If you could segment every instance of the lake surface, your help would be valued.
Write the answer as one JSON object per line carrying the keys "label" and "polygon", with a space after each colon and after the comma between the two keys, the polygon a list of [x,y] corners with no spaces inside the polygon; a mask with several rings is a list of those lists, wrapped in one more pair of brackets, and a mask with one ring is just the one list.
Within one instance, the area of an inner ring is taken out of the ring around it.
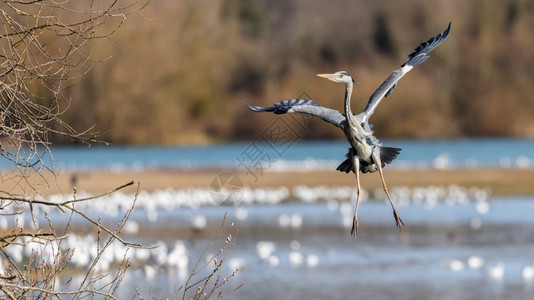
{"label": "lake surface", "polygon": [[[139,171],[158,168],[186,169],[217,168],[238,168],[241,161],[257,158],[270,162],[269,167],[273,170],[300,170],[333,169],[344,159],[349,145],[344,141],[303,141],[297,140],[284,143],[275,143],[264,140],[248,142],[219,144],[207,146],[174,147],[148,146],[129,146],[57,147],[52,148],[53,162],[49,153],[43,152],[45,163],[64,170],[88,170]],[[526,168],[534,166],[534,140],[526,139],[450,139],[448,140],[383,140],[383,145],[403,148],[402,152],[390,167],[403,168],[468,168],[487,167]],[[5,168],[10,166],[9,162],[0,159],[0,167]]]}
{"label": "lake surface", "polygon": [[[287,191],[264,190],[244,195],[255,201],[243,201],[236,206],[224,207],[213,205],[208,191],[191,189],[178,191],[169,189],[150,193],[142,192],[124,233],[126,240],[160,245],[150,253],[129,249],[132,267],[125,277],[117,296],[121,299],[131,299],[137,287],[145,300],[153,296],[161,298],[182,295],[179,289],[211,239],[215,236],[224,215],[228,214],[227,225],[233,222],[239,230],[234,246],[221,270],[221,276],[227,277],[238,268],[238,272],[223,289],[231,299],[531,299],[534,294],[534,202],[532,197],[494,197],[485,189],[468,189],[453,186],[390,190],[407,227],[401,234],[395,225],[389,204],[380,199],[362,201],[359,212],[360,228],[357,241],[350,236],[354,199],[354,187],[341,187],[335,191],[317,191],[322,195],[320,201],[308,201],[307,192],[290,191],[296,199],[286,202]],[[238,168],[240,159],[248,159],[251,153],[270,159],[272,170],[308,170],[334,168],[343,160],[347,147],[345,142],[321,141],[271,145],[264,141],[199,147],[99,147],[85,148],[61,147],[53,149],[55,167],[70,170],[85,170],[138,171],[161,168],[196,169],[221,167]],[[404,148],[391,168],[472,168],[487,167],[530,168],[534,167],[534,141],[519,139],[464,139],[425,141],[397,140],[382,141],[386,145]],[[103,199],[77,204],[77,208],[110,224],[116,224],[135,196],[117,193]],[[87,232],[87,222],[74,218],[72,227],[74,231],[64,245],[78,249],[72,258],[83,268],[90,262],[88,254],[81,250],[94,248],[95,238]],[[101,269],[105,270],[124,257],[125,249],[118,246],[109,250]],[[53,210],[47,213],[58,225],[65,222],[69,216]],[[39,223],[46,224],[43,211],[37,205],[33,211]],[[32,225],[30,212],[19,216],[19,224]],[[220,241],[201,260],[216,254],[221,246]],[[9,218],[1,215],[0,226],[7,227]],[[15,249],[13,254],[32,253],[30,249]],[[233,293],[231,289],[242,283],[243,287]],[[72,287],[80,279],[74,277]]]}
{"label": "lake surface", "polygon": [[[212,207],[161,213],[158,222],[150,222],[141,216],[138,220],[145,229],[154,228],[161,232],[167,232],[168,236],[159,238],[171,248],[176,238],[172,233],[173,228],[190,229],[188,237],[180,237],[188,248],[189,272],[209,241],[204,233],[192,229],[195,217],[204,216],[207,220],[206,231],[219,227],[222,214],[228,212],[228,222],[234,222],[239,229],[236,244],[223,267],[221,276],[228,276],[238,267],[238,273],[223,290],[229,291],[242,282],[243,288],[229,294],[228,299],[470,299],[531,299],[534,292],[534,277],[524,277],[524,269],[532,268],[534,259],[534,219],[530,212],[534,210],[534,201],[529,198],[493,198],[487,200],[487,208],[480,210],[477,201],[452,204],[441,202],[432,206],[410,203],[399,206],[399,212],[408,226],[402,234],[395,227],[389,204],[379,201],[363,203],[360,208],[360,232],[356,241],[350,235],[350,224],[352,213],[352,204],[348,202],[332,203],[257,205],[226,208]],[[173,296],[173,289],[184,283],[187,272],[170,271],[159,268],[153,278],[148,279],[143,271],[131,272],[123,284],[124,297],[130,296],[134,287],[140,287],[138,282],[146,282],[145,291],[149,285],[153,295]],[[212,255],[217,252],[218,246],[207,252]]]}
{"label": "lake surface", "polygon": [[[493,197],[478,190],[449,191],[436,198],[434,189],[424,190],[422,199],[414,189],[401,197],[397,191],[392,191],[400,214],[406,224],[406,230],[401,232],[396,228],[389,204],[381,200],[367,200],[361,203],[359,213],[360,226],[357,240],[350,236],[353,208],[353,200],[324,200],[316,202],[278,202],[274,204],[241,204],[229,207],[211,205],[170,207],[171,193],[157,192],[142,195],[123,234],[124,239],[160,247],[149,254],[132,248],[128,251],[132,266],[122,283],[117,296],[121,299],[131,299],[137,288],[145,299],[155,296],[160,298],[180,296],[179,287],[184,284],[195,264],[221,226],[221,221],[227,213],[226,227],[232,223],[240,230],[236,237],[232,231],[234,245],[221,270],[221,278],[229,276],[238,268],[237,274],[221,289],[229,294],[227,299],[504,299],[531,299],[534,292],[534,200],[530,197]],[[91,203],[92,208],[77,207],[92,216],[101,216],[104,223],[116,224],[134,197],[130,195],[117,194]],[[125,249],[117,245],[108,249],[105,259],[111,255],[111,265],[124,257]],[[200,261],[214,256],[223,245],[226,236],[224,234]],[[69,218],[55,210],[47,213],[55,223]],[[78,249],[88,249],[95,246],[79,240],[72,243]],[[194,278],[199,279],[209,273],[212,267]],[[244,285],[237,291],[231,291],[240,284]],[[123,206],[117,211],[109,207]],[[76,251],[72,260],[78,261]],[[75,217],[74,232],[78,221]],[[38,217],[43,212],[36,210]],[[26,214],[27,223],[32,223]]]}

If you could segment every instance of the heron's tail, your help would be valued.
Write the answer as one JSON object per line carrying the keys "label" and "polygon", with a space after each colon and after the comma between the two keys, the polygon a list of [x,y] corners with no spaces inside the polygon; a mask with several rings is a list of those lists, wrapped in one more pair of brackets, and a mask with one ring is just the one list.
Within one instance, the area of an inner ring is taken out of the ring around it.
{"label": "heron's tail", "polygon": [[[380,147],[380,157],[383,168],[386,164],[390,164],[394,159],[396,159],[402,149],[393,147]],[[347,159],[338,166],[336,170],[347,173],[354,172],[354,167],[352,158],[355,154],[353,149],[349,147],[349,151],[346,155]],[[362,164],[361,172],[365,173],[369,171],[369,168],[365,168],[368,166]],[[371,172],[375,172],[372,169]],[[373,169],[376,171],[376,168]]]}
{"label": "heron's tail", "polygon": [[351,159],[347,159],[341,163],[337,168],[338,171],[347,173],[354,172],[354,167]]}
{"label": "heron's tail", "polygon": [[354,148],[350,147],[346,156],[347,159],[344,161],[338,166],[336,170],[347,173],[354,172],[353,157],[355,154]]}
{"label": "heron's tail", "polygon": [[389,164],[395,159],[396,159],[402,149],[401,148],[387,147],[380,147],[380,158],[383,165],[388,164]]}

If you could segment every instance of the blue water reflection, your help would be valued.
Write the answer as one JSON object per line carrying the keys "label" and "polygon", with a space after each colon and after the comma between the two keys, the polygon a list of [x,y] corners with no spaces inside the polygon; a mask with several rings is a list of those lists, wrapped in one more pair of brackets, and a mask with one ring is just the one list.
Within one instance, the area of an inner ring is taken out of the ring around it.
{"label": "blue water reflection", "polygon": [[[268,141],[259,141],[251,142],[228,143],[205,146],[166,147],[162,146],[128,146],[56,147],[52,148],[53,164],[58,168],[70,170],[87,170],[102,169],[120,171],[139,171],[149,168],[170,168],[187,169],[210,168],[238,168],[238,163],[252,143],[268,158],[273,161],[272,168],[279,169],[330,169],[337,166],[343,159],[348,147],[345,141],[297,141],[281,152],[271,147]],[[437,140],[384,140],[382,144],[403,148],[401,154],[391,167],[408,168],[460,168],[497,167],[528,168],[534,166],[534,140],[499,138],[497,139],[459,139]],[[43,150],[44,162],[52,165],[52,157]],[[10,162],[0,159],[0,168],[10,167]]]}

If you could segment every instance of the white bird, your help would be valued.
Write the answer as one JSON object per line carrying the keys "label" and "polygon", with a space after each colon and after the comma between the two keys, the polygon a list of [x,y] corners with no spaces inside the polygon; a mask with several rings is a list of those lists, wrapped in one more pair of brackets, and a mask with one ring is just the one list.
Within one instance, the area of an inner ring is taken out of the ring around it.
{"label": "white bird", "polygon": [[523,266],[522,273],[522,277],[524,281],[532,281],[534,278],[534,266],[532,265],[528,265],[524,267]]}
{"label": "white bird", "polygon": [[491,267],[487,267],[486,272],[487,275],[492,278],[496,280],[502,280],[503,276],[504,276],[505,264],[501,262],[500,262],[495,266]]}
{"label": "white bird", "polygon": [[319,258],[318,256],[314,254],[311,254],[306,257],[306,264],[310,267],[316,267],[319,263]]}
{"label": "white bird", "polygon": [[173,267],[180,271],[186,271],[188,266],[189,260],[186,247],[182,241],[176,241],[173,250],[168,254],[167,259],[167,265],[172,268]]}
{"label": "white bird", "polygon": [[453,259],[447,259],[443,261],[444,266],[453,271],[457,271],[455,272],[462,271],[465,267],[465,266],[464,262],[459,260]]}
{"label": "white bird", "polygon": [[291,227],[296,228],[296,229],[301,228],[303,221],[302,215],[300,214],[293,214],[290,221]]}
{"label": "white bird", "polygon": [[300,266],[304,262],[304,258],[303,254],[297,251],[291,251],[289,254],[289,261],[292,266]]}
{"label": "white bird", "polygon": [[149,279],[153,279],[157,274],[157,268],[153,266],[149,265],[144,265],[143,267],[143,271],[145,275],[145,278],[151,280]]}
{"label": "white bird", "polygon": [[166,245],[163,241],[157,241],[156,243],[157,247],[152,250],[151,249],[151,254],[152,258],[156,265],[162,266],[167,262],[168,250],[167,246]]}
{"label": "white bird", "polygon": [[207,218],[203,215],[197,215],[193,217],[191,221],[191,226],[192,224],[193,229],[199,231],[205,229],[207,225]]}
{"label": "white bird", "polygon": [[231,271],[242,270],[246,268],[247,264],[247,263],[244,259],[240,258],[231,258],[228,262],[228,266],[230,270]]}
{"label": "white bird", "polygon": [[476,256],[470,256],[467,260],[467,264],[470,269],[479,269],[484,264],[484,260],[482,257]]}
{"label": "white bird", "polygon": [[278,256],[274,255],[270,255],[267,260],[268,263],[270,267],[277,267],[279,265],[280,261]]}
{"label": "white bird", "polygon": [[281,214],[278,218],[278,222],[279,226],[284,228],[289,226],[291,223],[291,217],[289,215],[285,214]]}
{"label": "white bird", "polygon": [[274,242],[266,241],[260,241],[256,244],[256,248],[258,256],[262,259],[266,259],[275,251],[276,247],[275,243]]}

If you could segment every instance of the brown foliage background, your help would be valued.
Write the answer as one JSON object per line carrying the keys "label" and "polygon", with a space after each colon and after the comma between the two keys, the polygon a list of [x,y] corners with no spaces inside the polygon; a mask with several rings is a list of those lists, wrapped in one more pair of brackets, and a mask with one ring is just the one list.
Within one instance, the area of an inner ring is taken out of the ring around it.
{"label": "brown foliage background", "polygon": [[[102,57],[112,56],[104,63],[98,64],[67,93],[76,101],[64,117],[66,122],[76,128],[85,128],[97,124],[102,129],[113,127],[104,138],[114,143],[155,144],[183,144],[254,138],[272,121],[272,115],[254,115],[241,104],[240,99],[256,105],[266,105],[285,99],[298,97],[304,92],[322,105],[342,110],[343,86],[316,78],[314,74],[346,70],[359,80],[353,96],[353,110],[362,109],[375,88],[396,68],[419,43],[444,30],[448,22],[453,22],[450,38],[431,55],[430,59],[405,77],[391,96],[383,102],[371,120],[379,137],[426,138],[468,136],[534,136],[534,109],[532,75],[534,71],[534,0],[423,1],[363,0],[310,1],[186,0],[181,1],[152,1],[137,22],[128,22],[113,37],[113,47],[107,40],[96,46],[95,52]],[[306,138],[341,138],[343,133],[316,120]]]}

